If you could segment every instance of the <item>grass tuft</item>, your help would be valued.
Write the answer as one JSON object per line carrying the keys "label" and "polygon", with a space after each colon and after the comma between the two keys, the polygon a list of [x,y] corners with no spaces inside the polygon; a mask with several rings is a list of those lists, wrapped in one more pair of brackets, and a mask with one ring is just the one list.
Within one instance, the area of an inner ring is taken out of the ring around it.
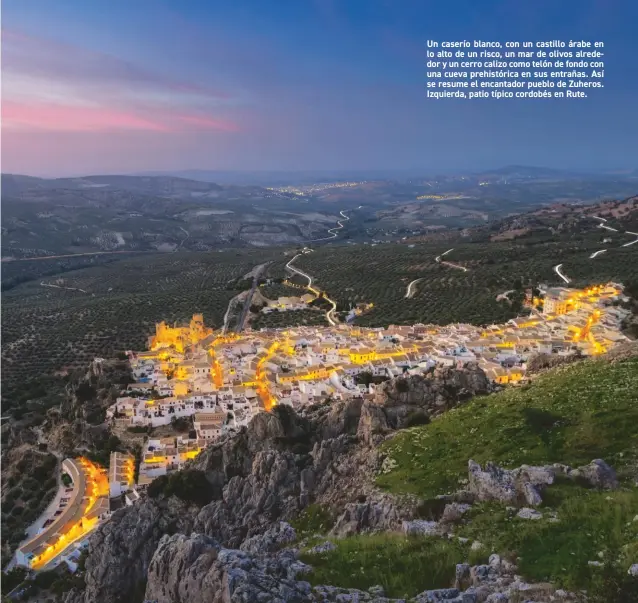
{"label": "grass tuft", "polygon": [[302,554],[301,559],[312,566],[314,571],[308,576],[312,584],[328,584],[348,588],[366,589],[377,584],[383,586],[387,595],[393,597],[411,597],[427,589],[453,586],[456,564],[468,561],[476,563],[485,561],[485,557],[470,551],[469,546],[458,541],[448,541],[433,537],[408,537],[398,534],[387,534],[363,535],[333,541],[338,546],[335,550],[319,555]]}

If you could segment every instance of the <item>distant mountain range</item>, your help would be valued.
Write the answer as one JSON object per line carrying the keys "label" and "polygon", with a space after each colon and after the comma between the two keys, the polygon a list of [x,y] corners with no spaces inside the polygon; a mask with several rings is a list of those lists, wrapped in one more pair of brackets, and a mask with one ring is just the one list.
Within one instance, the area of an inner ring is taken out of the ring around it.
{"label": "distant mountain range", "polygon": [[120,175],[90,175],[75,177],[51,178],[40,178],[17,174],[2,174],[2,191],[8,193],[29,188],[66,188],[77,189],[100,185],[149,192],[182,189],[197,190],[197,186],[185,182],[215,183],[220,185],[257,186],[269,186],[304,185],[335,182],[386,181],[406,182],[412,180],[488,179],[503,178],[510,180],[561,180],[586,179],[602,180],[618,178],[638,178],[638,168],[631,170],[567,170],[533,166],[511,165],[492,169],[470,172],[449,172],[433,173],[426,169],[413,168],[402,170],[316,170],[294,171],[260,171],[184,170],[151,171]]}
{"label": "distant mountain range", "polygon": [[226,171],[204,170],[160,171],[139,173],[135,175],[148,176],[170,176],[223,184],[255,184],[266,186],[300,185],[321,182],[387,180],[405,181],[417,178],[418,179],[461,176],[480,177],[500,176],[515,179],[556,179],[605,178],[638,176],[638,168],[633,170],[600,171],[596,170],[566,170],[541,167],[513,165],[489,170],[483,170],[476,172],[455,172],[433,173],[429,170],[414,168],[402,170],[344,170],[340,171],[330,170],[304,171]]}

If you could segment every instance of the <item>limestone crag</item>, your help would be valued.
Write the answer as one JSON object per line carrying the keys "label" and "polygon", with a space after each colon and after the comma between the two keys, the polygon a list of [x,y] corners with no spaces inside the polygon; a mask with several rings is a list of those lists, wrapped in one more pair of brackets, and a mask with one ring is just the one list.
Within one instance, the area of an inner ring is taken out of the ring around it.
{"label": "limestone crag", "polygon": [[469,363],[462,368],[439,366],[433,367],[428,373],[399,378],[386,382],[376,395],[376,400],[382,411],[382,417],[376,408],[371,414],[370,423],[379,430],[385,428],[396,429],[407,427],[411,416],[416,410],[424,412],[429,417],[435,416],[469,400],[474,396],[491,392],[495,388],[482,370],[474,363]]}
{"label": "limestone crag", "polygon": [[360,503],[348,503],[336,522],[331,533],[334,535],[342,537],[364,532],[382,530],[397,530],[401,524],[404,515],[401,509],[395,504],[390,496],[379,496],[378,500],[373,500]]}
{"label": "limestone crag", "polygon": [[274,524],[263,534],[246,539],[241,546],[241,550],[247,552],[255,554],[273,552],[280,549],[285,545],[289,544],[295,541],[296,537],[295,531],[289,523],[281,521]]}
{"label": "limestone crag", "polygon": [[258,558],[243,551],[224,549],[213,539],[201,534],[194,534],[189,537],[181,534],[171,536],[165,535],[161,540],[149,567],[145,599],[160,603],[222,603],[257,601],[281,601],[300,602],[309,600],[310,584],[296,579],[297,574],[304,572],[308,568],[296,559],[293,553],[286,551],[272,557]]}
{"label": "limestone crag", "polygon": [[[189,464],[190,468],[202,471],[211,486],[211,501],[202,507],[189,506],[175,498],[144,499],[135,505],[117,512],[110,521],[99,528],[90,540],[85,592],[73,592],[67,601],[75,603],[123,603],[131,600],[145,582],[153,556],[163,535],[174,536],[169,547],[165,538],[163,550],[169,552],[182,543],[178,536],[195,532],[203,539],[193,550],[205,550],[212,581],[223,575],[227,581],[237,573],[235,568],[229,574],[209,559],[210,537],[221,546],[258,553],[279,548],[290,536],[280,522],[293,519],[309,504],[318,503],[330,509],[338,519],[335,527],[339,533],[400,528],[402,521],[413,519],[418,501],[409,497],[397,498],[379,492],[372,481],[384,460],[375,445],[379,434],[376,424],[369,417],[379,417],[385,432],[404,425],[411,412],[431,409],[433,414],[454,406],[474,394],[487,392],[490,388],[484,373],[476,366],[461,369],[446,368],[433,370],[426,377],[416,376],[402,380],[407,391],[383,404],[381,400],[331,401],[306,408],[298,413],[285,406],[257,415],[246,428],[211,445]],[[165,592],[151,586],[151,598],[179,596],[181,586],[167,584]],[[149,577],[164,571],[159,556]],[[244,558],[238,552],[233,559]],[[189,580],[199,580],[194,574]]]}
{"label": "limestone crag", "polygon": [[127,603],[144,588],[147,571],[156,548],[162,536],[167,533],[180,532],[190,532],[194,521],[193,511],[177,499],[173,498],[166,501],[147,500],[141,505],[125,508],[115,512],[110,521],[99,527],[90,540],[90,553],[86,562],[86,591],[81,595],[74,594],[71,600],[86,601],[112,601],[116,603]]}
{"label": "limestone crag", "polygon": [[600,489],[614,489],[618,487],[618,481],[614,469],[601,459],[595,459],[587,465],[573,469],[567,465],[557,464],[542,466],[533,466],[523,465],[516,469],[508,470],[488,461],[483,469],[479,464],[472,460],[468,462],[469,484],[469,491],[476,496],[477,500],[483,501],[494,500],[509,504],[520,504],[524,503],[530,506],[539,506],[542,502],[541,492],[547,486],[552,484],[558,474],[569,479],[584,481],[589,486]]}
{"label": "limestone crag", "polygon": [[310,567],[299,560],[295,550],[284,550],[266,555],[256,555],[243,551],[224,548],[214,539],[201,534],[175,534],[161,539],[149,566],[145,600],[160,603],[241,603],[247,602],[316,603],[320,602],[361,603],[419,603],[434,602],[457,603],[512,603],[516,601],[572,601],[576,597],[562,591],[556,591],[550,584],[528,584],[516,575],[516,566],[492,554],[487,565],[459,564],[456,569],[456,583],[453,587],[425,591],[408,600],[388,598],[379,585],[365,591],[320,585],[313,587],[304,579]]}

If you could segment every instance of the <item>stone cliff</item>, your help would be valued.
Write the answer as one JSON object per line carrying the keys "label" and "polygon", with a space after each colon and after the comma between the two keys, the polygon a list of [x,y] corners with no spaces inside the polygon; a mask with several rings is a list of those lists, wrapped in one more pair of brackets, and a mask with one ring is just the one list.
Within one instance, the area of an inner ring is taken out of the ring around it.
{"label": "stone cliff", "polygon": [[[233,551],[233,570],[227,568],[228,555],[220,561],[219,547],[263,551],[262,540],[284,520],[292,520],[306,507],[315,502],[329,508],[337,519],[333,532],[339,535],[371,530],[400,528],[402,520],[413,518],[417,501],[393,497],[379,492],[372,481],[383,459],[376,446],[398,428],[406,426],[417,411],[423,420],[490,390],[489,382],[479,367],[472,365],[462,369],[438,368],[426,375],[398,379],[387,383],[382,393],[373,401],[328,402],[296,412],[286,406],[256,416],[247,428],[210,446],[190,463],[190,469],[203,472],[210,487],[211,501],[201,507],[160,494],[118,511],[92,535],[86,567],[86,590],[71,592],[67,603],[127,603],[140,599],[145,588],[147,599],[162,601],[247,601],[206,592],[221,583],[228,593],[236,571],[250,572],[249,563],[239,560],[237,551]],[[287,589],[286,580],[295,580],[288,568],[283,574],[277,569],[267,580],[279,581],[277,588]],[[311,600],[298,594],[283,600]],[[190,560],[179,564],[171,558]],[[263,597],[254,600],[277,600]]]}

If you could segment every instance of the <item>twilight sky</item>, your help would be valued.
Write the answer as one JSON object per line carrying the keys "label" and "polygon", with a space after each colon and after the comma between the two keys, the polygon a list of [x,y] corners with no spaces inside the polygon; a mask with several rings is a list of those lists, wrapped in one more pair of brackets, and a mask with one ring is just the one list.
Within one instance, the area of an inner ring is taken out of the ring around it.
{"label": "twilight sky", "polygon": [[[338,170],[379,169],[468,170],[519,164],[567,168],[638,168],[638,35],[638,2],[629,0],[191,0],[4,0],[2,15],[2,171],[47,176],[132,172],[146,170]],[[575,39],[602,40],[606,46],[605,89],[581,100],[433,100],[425,98],[425,40],[532,40]]]}

